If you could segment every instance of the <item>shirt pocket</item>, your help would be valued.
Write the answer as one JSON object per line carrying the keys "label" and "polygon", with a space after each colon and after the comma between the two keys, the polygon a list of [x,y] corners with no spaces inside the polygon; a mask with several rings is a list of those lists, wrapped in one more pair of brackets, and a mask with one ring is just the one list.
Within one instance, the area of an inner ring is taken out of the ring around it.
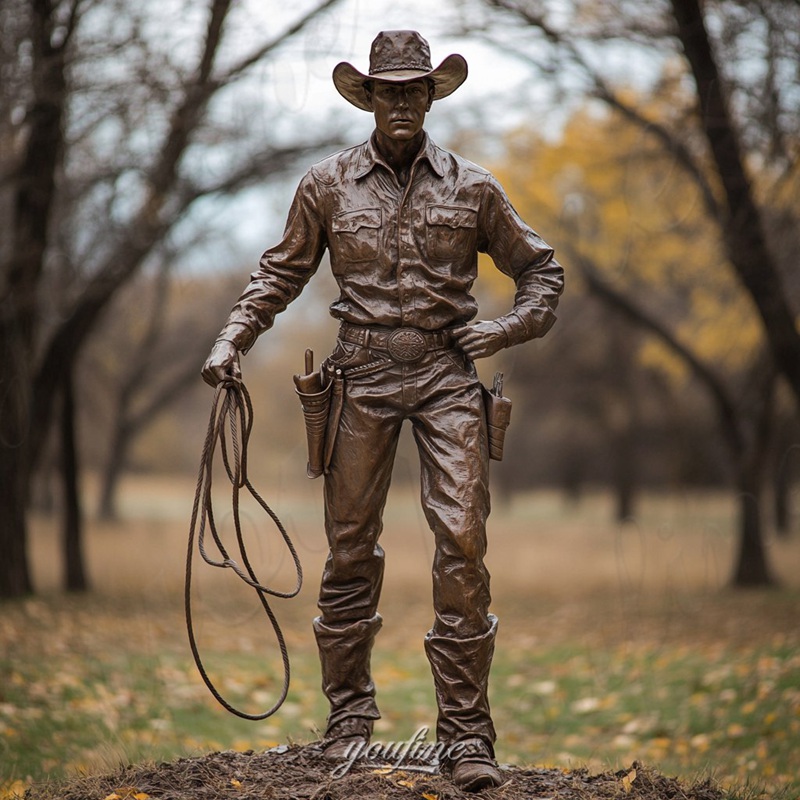
{"label": "shirt pocket", "polygon": [[379,252],[379,235],[381,224],[381,208],[364,208],[342,212],[333,217],[331,224],[333,236],[332,241],[332,254],[335,262],[359,262],[377,259]]}
{"label": "shirt pocket", "polygon": [[477,210],[468,207],[458,206],[428,205],[426,209],[426,242],[428,257],[440,260],[452,260],[468,256],[475,247],[477,226]]}

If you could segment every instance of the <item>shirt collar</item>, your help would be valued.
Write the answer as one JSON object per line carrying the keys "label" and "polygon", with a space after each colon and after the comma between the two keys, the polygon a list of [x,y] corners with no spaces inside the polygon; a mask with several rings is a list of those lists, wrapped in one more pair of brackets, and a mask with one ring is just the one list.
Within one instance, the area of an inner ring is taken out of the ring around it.
{"label": "shirt collar", "polygon": [[[374,132],[369,140],[362,145],[359,161],[355,174],[355,178],[362,178],[378,165],[391,169],[380,154],[374,141],[375,137]],[[440,178],[444,177],[445,172],[441,150],[433,142],[426,132],[423,141],[414,163],[415,164],[422,160],[426,160],[434,173]]]}

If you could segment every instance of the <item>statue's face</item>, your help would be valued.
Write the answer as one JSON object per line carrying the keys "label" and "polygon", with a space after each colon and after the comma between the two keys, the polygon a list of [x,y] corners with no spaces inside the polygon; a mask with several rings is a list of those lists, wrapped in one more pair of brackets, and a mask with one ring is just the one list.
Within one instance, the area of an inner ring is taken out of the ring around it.
{"label": "statue's face", "polygon": [[376,80],[368,96],[371,102],[377,129],[390,138],[402,141],[411,140],[422,130],[426,113],[431,106],[431,94],[428,81],[421,79],[402,83],[398,83]]}

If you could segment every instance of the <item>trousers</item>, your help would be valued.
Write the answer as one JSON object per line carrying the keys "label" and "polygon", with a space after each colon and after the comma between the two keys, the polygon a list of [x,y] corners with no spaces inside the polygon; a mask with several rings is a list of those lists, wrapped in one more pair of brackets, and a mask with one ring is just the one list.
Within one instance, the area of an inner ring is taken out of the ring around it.
{"label": "trousers", "polygon": [[[397,363],[367,347],[340,341],[328,362],[345,374],[341,412],[331,460],[324,484],[325,524],[329,550],[323,572],[314,627],[321,661],[323,688],[330,704],[326,738],[361,735],[369,739],[373,720],[379,717],[370,670],[370,652],[381,623],[378,607],[384,571],[384,552],[379,542],[396,449],[403,422],[410,421],[420,460],[422,506],[435,543],[432,571],[434,623],[423,642],[433,675],[438,707],[437,739],[448,742],[480,737],[492,748],[495,738],[488,701],[488,678],[498,620],[489,614],[490,576],[483,562],[486,550],[486,522],[490,509],[488,485],[489,464],[486,422],[480,383],[472,363],[453,347],[431,350],[415,363]],[[387,362],[371,372],[369,365],[377,360]]]}

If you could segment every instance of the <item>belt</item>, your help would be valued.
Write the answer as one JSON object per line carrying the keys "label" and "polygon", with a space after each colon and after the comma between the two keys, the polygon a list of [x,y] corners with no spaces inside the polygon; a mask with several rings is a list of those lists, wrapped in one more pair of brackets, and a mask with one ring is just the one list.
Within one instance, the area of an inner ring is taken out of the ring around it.
{"label": "belt", "polygon": [[410,327],[388,328],[378,326],[358,325],[342,321],[339,331],[339,339],[349,343],[386,351],[393,360],[398,362],[413,363],[419,361],[427,352],[449,348],[454,343],[449,329],[430,331]]}

